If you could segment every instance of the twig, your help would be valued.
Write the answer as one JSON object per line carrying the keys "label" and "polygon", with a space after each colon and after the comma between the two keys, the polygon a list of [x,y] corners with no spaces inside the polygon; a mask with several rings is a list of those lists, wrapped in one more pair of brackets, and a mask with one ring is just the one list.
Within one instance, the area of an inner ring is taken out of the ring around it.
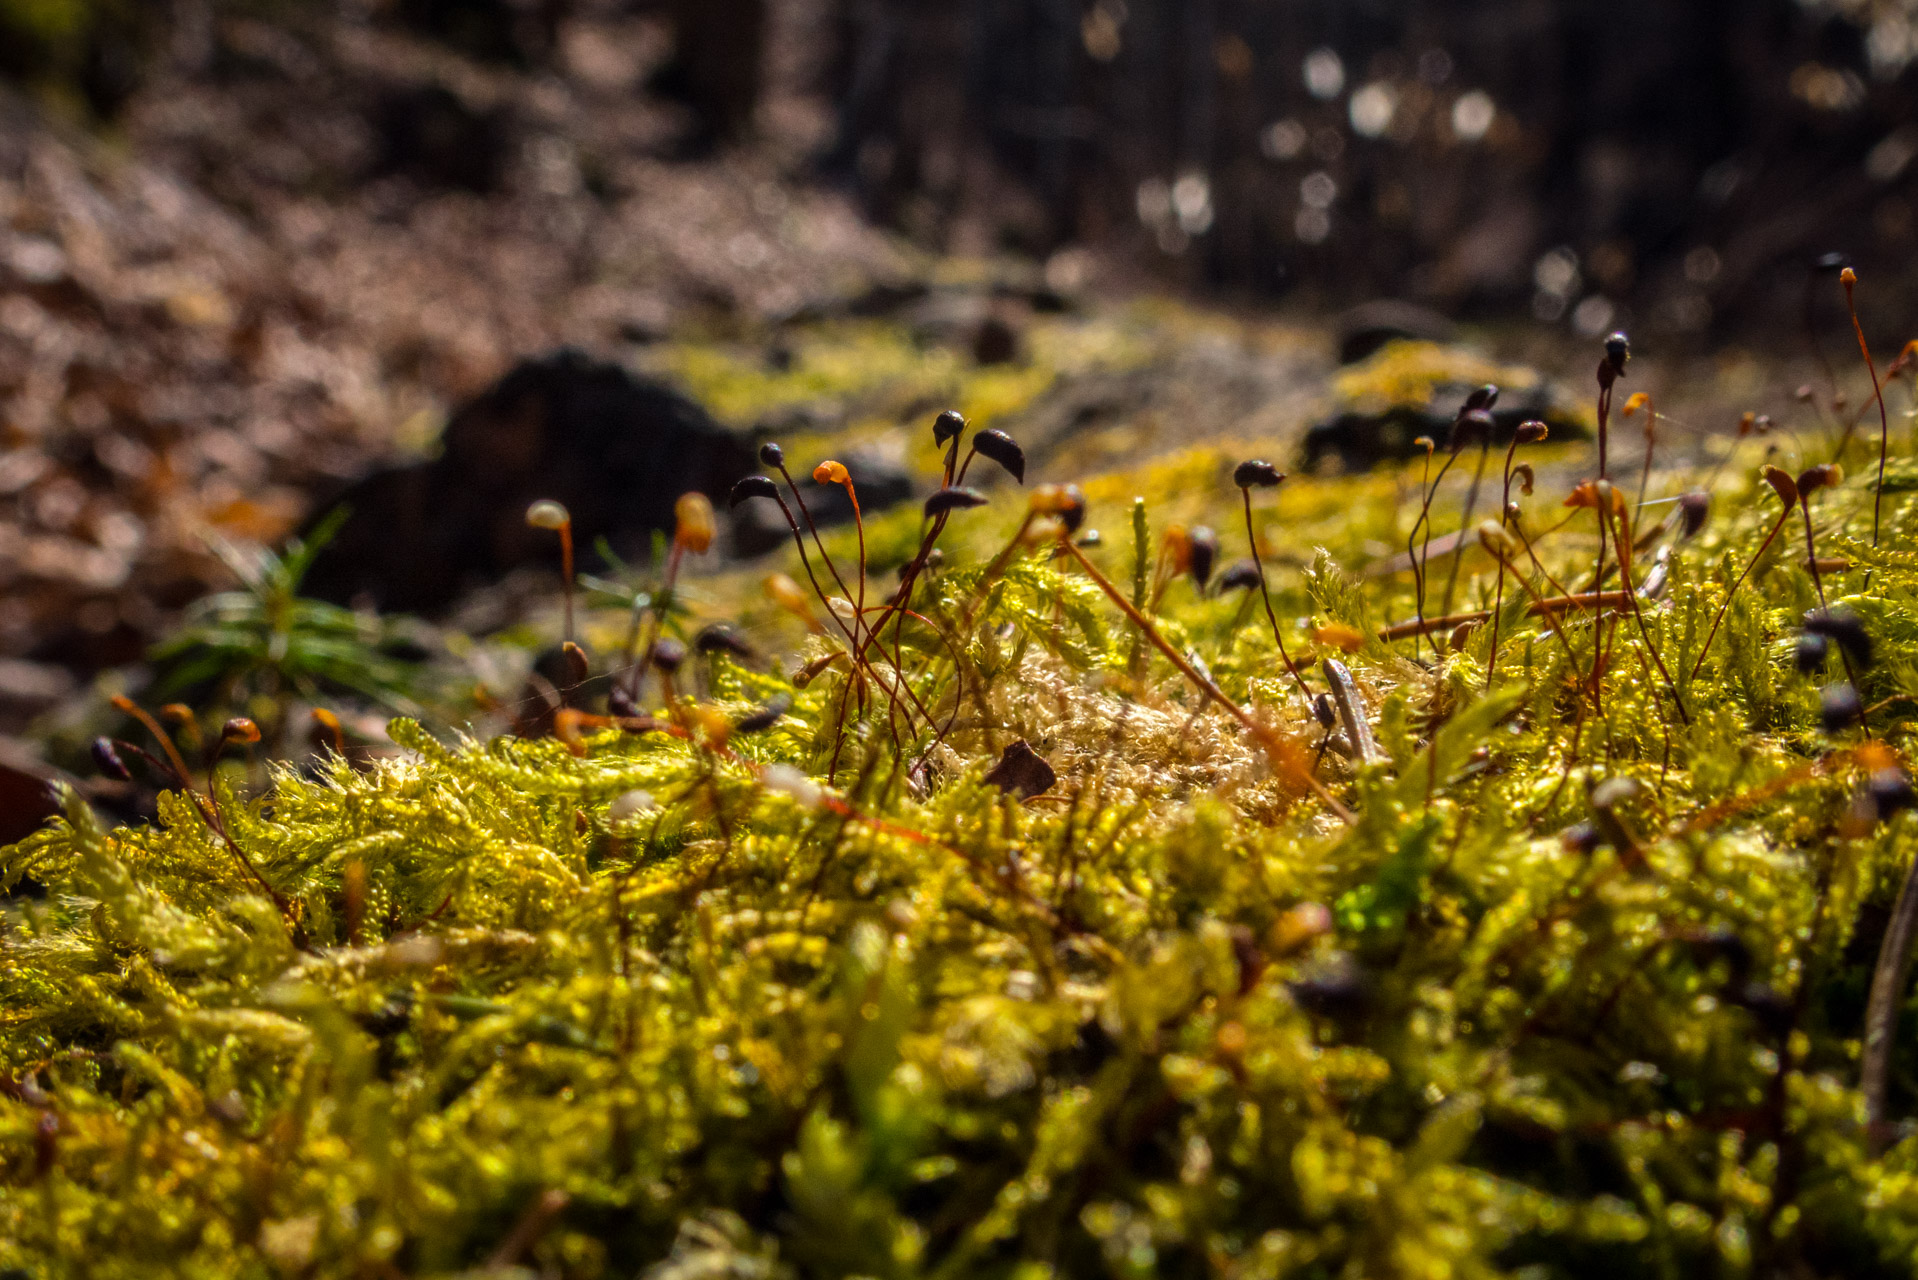
{"label": "twig", "polygon": [[1914,934],[1918,932],[1918,861],[1914,861],[1907,869],[1879,954],[1869,992],[1860,1087],[1865,1102],[1867,1147],[1875,1157],[1889,1144],[1890,1133],[1886,1113],[1891,1058],[1900,1004],[1911,955]]}

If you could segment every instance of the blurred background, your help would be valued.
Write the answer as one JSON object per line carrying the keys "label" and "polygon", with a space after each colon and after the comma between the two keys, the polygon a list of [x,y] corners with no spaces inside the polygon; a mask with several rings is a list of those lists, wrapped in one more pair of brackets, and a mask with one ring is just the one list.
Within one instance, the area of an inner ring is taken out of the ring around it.
{"label": "blurred background", "polygon": [[[1748,410],[1825,426],[1857,415],[1868,392],[1835,274],[1855,264],[1864,326],[1887,363],[1911,335],[1918,287],[1918,0],[395,0],[0,0],[0,735],[60,720],[98,672],[121,669],[134,689],[166,669],[154,650],[209,592],[263,581],[260,555],[346,499],[355,513],[302,588],[345,607],[420,610],[484,634],[551,600],[550,553],[519,522],[528,497],[564,496],[593,536],[640,557],[682,487],[723,492],[767,434],[860,448],[864,492],[910,495],[918,435],[945,403],[1019,431],[1041,461],[1107,468],[1210,433],[1285,442],[1346,409],[1339,370],[1394,336],[1443,343],[1472,378],[1486,361],[1586,399],[1597,337],[1629,328],[1645,387],[1706,431],[1731,430]],[[472,600],[537,560],[549,576],[506,604]],[[651,451],[605,460],[637,432]],[[735,555],[765,545],[736,528]]]}
{"label": "blurred background", "polygon": [[[864,216],[934,253],[1016,252],[1041,259],[1071,245],[1110,252],[1142,275],[1250,298],[1409,296],[1464,315],[1517,313],[1598,333],[1604,312],[1673,334],[1770,333],[1796,302],[1806,255],[1842,250],[1876,278],[1910,270],[1918,6],[1905,0],[984,0],[941,5],[845,0],[0,0],[0,70],[17,86],[173,169],[229,211],[258,218],[277,200],[331,200],[385,180],[504,198],[584,192],[606,203],[624,194],[622,166],[636,155],[695,162],[736,147],[770,152],[785,177],[848,193]],[[17,120],[9,138],[11,170],[30,141]]]}

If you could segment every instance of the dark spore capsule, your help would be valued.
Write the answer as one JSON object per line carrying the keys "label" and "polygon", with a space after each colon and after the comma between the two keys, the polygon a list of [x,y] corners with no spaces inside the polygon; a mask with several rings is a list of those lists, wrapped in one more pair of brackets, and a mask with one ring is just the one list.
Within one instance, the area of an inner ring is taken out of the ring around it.
{"label": "dark spore capsule", "polygon": [[754,656],[754,649],[732,627],[715,623],[704,628],[695,636],[695,648],[702,654],[711,655],[724,652],[738,658],[750,658]]}
{"label": "dark spore capsule", "polygon": [[1238,464],[1234,471],[1234,483],[1242,489],[1253,487],[1275,487],[1285,479],[1285,475],[1269,462],[1261,460],[1247,460]]}
{"label": "dark spore capsule", "polygon": [[1008,435],[996,429],[990,429],[977,433],[973,438],[972,447],[981,455],[996,463],[1010,474],[1020,483],[1024,482],[1026,462],[1022,447]]}
{"label": "dark spore capsule", "polygon": [[1710,494],[1700,491],[1687,492],[1680,499],[1680,508],[1682,536],[1689,540],[1702,530],[1706,523],[1710,512]]}
{"label": "dark spore capsule", "polygon": [[1202,590],[1210,579],[1218,551],[1218,540],[1213,530],[1203,525],[1192,529],[1188,536],[1189,558],[1189,572],[1196,583]]}
{"label": "dark spore capsule", "polygon": [[686,647],[679,641],[670,637],[665,637],[658,640],[653,649],[652,662],[655,667],[664,672],[670,674],[678,670],[685,660],[687,655]]}
{"label": "dark spore capsule", "polygon": [[102,774],[119,781],[127,782],[132,780],[132,776],[114,744],[108,737],[98,737],[91,743],[91,754],[96,765]]}
{"label": "dark spore capsule", "polygon": [[1807,631],[1797,638],[1794,648],[1794,665],[1801,675],[1812,676],[1823,670],[1829,657],[1829,643],[1824,636]]}
{"label": "dark spore capsule", "polygon": [[1231,565],[1219,577],[1218,588],[1221,593],[1236,590],[1248,590],[1260,586],[1261,576],[1255,564],[1248,560],[1240,560]]}
{"label": "dark spore capsule", "polygon": [[1579,822],[1563,830],[1560,834],[1560,840],[1562,847],[1571,852],[1589,855],[1599,847],[1602,838],[1596,826],[1589,822]]}
{"label": "dark spore capsule", "polygon": [[1069,533],[1076,533],[1084,524],[1088,509],[1087,499],[1078,485],[1069,484],[1063,487],[1063,494],[1056,513]]}
{"label": "dark spore capsule", "polygon": [[1863,717],[1863,704],[1855,688],[1850,683],[1839,683],[1827,687],[1821,696],[1820,719],[1823,730],[1828,734],[1836,734],[1860,722]]}
{"label": "dark spore capsule", "polygon": [[1495,420],[1489,412],[1483,409],[1474,409],[1460,415],[1451,430],[1448,445],[1449,449],[1455,453],[1470,444],[1484,444],[1491,440],[1496,428]]}
{"label": "dark spore capsule", "polygon": [[728,508],[736,508],[748,499],[755,498],[767,498],[778,499],[778,490],[775,482],[766,476],[754,474],[741,479],[731,489],[728,499]]}
{"label": "dark spore capsule", "polygon": [[1807,632],[1836,641],[1851,661],[1861,669],[1868,669],[1874,661],[1873,644],[1861,621],[1852,613],[1817,610],[1807,615],[1805,626]]}
{"label": "dark spore capsule", "polygon": [[1875,805],[1880,820],[1889,820],[1897,814],[1918,804],[1911,781],[1902,769],[1894,766],[1874,771],[1867,782],[1867,791]]}
{"label": "dark spore capsule", "polygon": [[989,500],[984,494],[973,488],[949,487],[938,490],[928,497],[924,504],[924,516],[929,519],[957,510],[970,509],[985,505]]}
{"label": "dark spore capsule", "polygon": [[792,701],[790,695],[780,694],[769,700],[765,706],[741,718],[734,726],[734,733],[745,734],[761,732],[772,727],[791,709]]}

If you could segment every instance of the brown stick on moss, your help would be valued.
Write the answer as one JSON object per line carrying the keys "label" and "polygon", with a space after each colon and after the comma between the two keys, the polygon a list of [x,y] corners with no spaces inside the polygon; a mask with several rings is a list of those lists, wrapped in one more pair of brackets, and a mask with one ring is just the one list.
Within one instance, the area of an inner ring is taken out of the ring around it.
{"label": "brown stick on moss", "polygon": [[1865,1101],[1867,1149],[1876,1157],[1889,1144],[1890,1134],[1886,1113],[1891,1054],[1900,1004],[1910,960],[1914,934],[1918,932],[1918,860],[1908,868],[1880,951],[1869,992],[1860,1089]]}
{"label": "brown stick on moss", "polygon": [[[1390,642],[1411,637],[1415,634],[1451,630],[1461,625],[1486,623],[1496,615],[1493,610],[1478,610],[1398,623],[1380,629],[1378,636],[1381,641]],[[1605,609],[1627,605],[1627,591],[1609,591],[1536,598],[1527,608],[1530,616],[1540,616],[1549,611],[1581,609]]]}

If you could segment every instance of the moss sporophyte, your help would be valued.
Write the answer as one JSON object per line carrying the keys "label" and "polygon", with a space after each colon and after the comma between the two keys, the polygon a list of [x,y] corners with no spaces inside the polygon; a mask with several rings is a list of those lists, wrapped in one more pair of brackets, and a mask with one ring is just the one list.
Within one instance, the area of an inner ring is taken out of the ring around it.
{"label": "moss sporophyte", "polygon": [[[93,746],[101,775],[160,788],[156,822],[111,828],[72,790],[60,821],[0,856],[9,893],[0,953],[0,1268],[36,1276],[757,1276],[761,1277],[1911,1275],[1918,1254],[1918,1026],[1902,1014],[1918,916],[1909,753],[1918,664],[1918,474],[1902,456],[1855,479],[1813,458],[1697,484],[1669,440],[1633,484],[1611,477],[1610,395],[1630,348],[1618,334],[1600,357],[1599,457],[1522,425],[1506,446],[1495,514],[1475,510],[1480,484],[1441,484],[1460,452],[1491,449],[1490,388],[1463,404],[1440,466],[1303,483],[1233,451],[1195,448],[1114,476],[1051,475],[1009,435],[941,413],[922,505],[863,512],[845,466],[815,464],[860,512],[850,530],[818,524],[773,444],[730,501],[778,506],[794,543],[778,563],[683,583],[682,567],[718,534],[705,499],[685,501],[654,581],[584,592],[563,634],[584,673],[521,737],[398,718],[381,754],[350,716],[313,719],[322,754],[242,780],[257,728],[124,705],[128,726]],[[1219,534],[1243,526],[1249,560],[1221,566]],[[1451,555],[1450,591],[1428,592],[1430,556]],[[568,520],[538,505],[528,519],[567,540]],[[1875,395],[1903,398],[1896,365]]]}

